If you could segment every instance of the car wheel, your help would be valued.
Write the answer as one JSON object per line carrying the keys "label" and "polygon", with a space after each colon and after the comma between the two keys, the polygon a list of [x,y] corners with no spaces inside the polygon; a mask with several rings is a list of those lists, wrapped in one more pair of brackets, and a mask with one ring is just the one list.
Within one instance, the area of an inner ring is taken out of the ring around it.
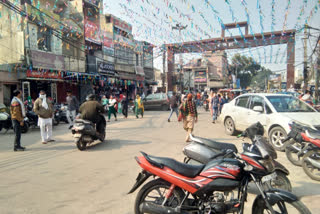
{"label": "car wheel", "polygon": [[273,128],[272,128],[269,133],[269,141],[274,148],[278,151],[283,151],[285,150],[285,146],[283,142],[283,140],[287,137],[287,133],[286,132],[282,127],[278,126]]}
{"label": "car wheel", "polygon": [[233,120],[231,119],[233,118],[228,117],[225,121],[224,123],[225,129],[226,134],[230,135],[234,135],[236,131],[235,129],[235,125]]}

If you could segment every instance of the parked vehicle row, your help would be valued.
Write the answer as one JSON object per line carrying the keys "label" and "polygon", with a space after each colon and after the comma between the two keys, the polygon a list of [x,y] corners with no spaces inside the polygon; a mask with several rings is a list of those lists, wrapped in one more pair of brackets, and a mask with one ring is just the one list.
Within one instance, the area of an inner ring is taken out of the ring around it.
{"label": "parked vehicle row", "polygon": [[[243,153],[238,153],[233,145],[208,141],[204,139],[193,138],[194,141],[209,148],[202,150],[192,149],[185,153],[188,159],[194,159],[205,163],[194,165],[179,162],[170,158],[152,156],[142,152],[142,156],[136,157],[136,161],[143,170],[138,175],[136,182],[128,194],[135,192],[149,177],[155,177],[142,187],[136,197],[134,209],[134,214],[151,213],[171,213],[175,214],[182,213],[196,213],[200,214],[215,213],[238,213],[243,214],[248,192],[248,186],[249,182],[253,182],[258,189],[259,193],[256,197],[252,206],[252,213],[258,214],[267,213],[294,213],[307,214],[311,213],[308,209],[296,196],[289,192],[279,189],[274,189],[269,186],[265,189],[263,184],[273,179],[272,175],[276,170],[276,164],[275,160],[277,156],[275,149],[263,140],[261,133],[263,134],[263,128],[261,124],[256,123],[245,130],[240,136],[250,137],[252,144],[243,143]],[[206,158],[206,154],[213,153],[207,149],[219,151],[214,155]]]}
{"label": "parked vehicle row", "polygon": [[320,181],[320,131],[311,128],[297,123],[292,123],[290,126],[291,130],[288,135],[288,137],[284,140],[286,146],[285,150],[288,160],[293,164],[297,166],[302,166],[304,171],[311,179],[315,180]]}
{"label": "parked vehicle row", "polygon": [[269,141],[274,148],[279,151],[285,151],[285,146],[283,141],[286,137],[290,130],[289,124],[294,121],[308,126],[316,130],[320,130],[320,113],[316,111],[313,107],[298,99],[292,96],[283,94],[255,94],[250,93],[241,95],[230,102],[224,105],[220,118],[225,127],[225,132],[230,135],[234,134],[238,131],[243,131],[251,124],[258,121],[262,124]]}

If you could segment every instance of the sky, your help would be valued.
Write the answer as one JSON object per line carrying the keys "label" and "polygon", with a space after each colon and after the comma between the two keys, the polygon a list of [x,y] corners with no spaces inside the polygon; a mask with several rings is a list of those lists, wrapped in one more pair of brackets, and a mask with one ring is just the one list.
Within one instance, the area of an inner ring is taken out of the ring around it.
{"label": "sky", "polygon": [[[244,21],[249,21],[249,34],[278,31],[293,29],[299,30],[306,23],[315,28],[320,28],[320,0],[176,0],[172,1],[168,0],[103,0],[104,13],[110,13],[133,25],[133,36],[138,40],[145,40],[157,46],[154,50],[154,66],[162,70],[162,61],[161,48],[163,44],[197,40],[220,37],[221,33],[221,24]],[[227,51],[229,60],[236,53],[252,57],[259,63],[273,71],[286,70],[286,45],[274,45],[265,47],[231,50]],[[302,68],[301,62],[303,62],[303,32],[296,34],[295,59],[296,68]],[[311,35],[308,39],[308,56],[310,56],[320,33],[320,31],[310,30]],[[226,32],[226,36],[244,35],[244,29],[234,29]],[[186,29],[182,31],[180,37],[178,31],[172,30],[172,26],[177,24],[187,25]],[[185,63],[192,58],[197,58],[201,56],[200,54],[183,54],[183,61]],[[176,58],[176,63],[179,56],[177,53]]]}

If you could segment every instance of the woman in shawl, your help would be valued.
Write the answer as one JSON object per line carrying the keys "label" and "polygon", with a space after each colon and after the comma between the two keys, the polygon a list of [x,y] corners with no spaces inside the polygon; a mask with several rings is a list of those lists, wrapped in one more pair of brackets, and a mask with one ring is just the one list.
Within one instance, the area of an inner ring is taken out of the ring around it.
{"label": "woman in shawl", "polygon": [[190,134],[192,134],[194,127],[194,123],[197,122],[198,119],[198,115],[196,105],[194,101],[192,99],[192,94],[189,93],[187,96],[187,100],[181,104],[180,109],[180,110],[183,115],[183,127],[187,132],[186,142],[190,142]]}
{"label": "woman in shawl", "polygon": [[135,108],[136,118],[139,118],[138,114],[139,115],[140,113],[142,118],[143,118],[144,108],[143,103],[139,95],[137,95],[135,101]]}

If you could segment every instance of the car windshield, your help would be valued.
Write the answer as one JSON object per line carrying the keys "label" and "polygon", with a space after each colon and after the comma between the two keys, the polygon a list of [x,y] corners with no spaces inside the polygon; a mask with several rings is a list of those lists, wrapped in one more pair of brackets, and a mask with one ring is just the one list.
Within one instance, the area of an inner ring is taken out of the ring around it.
{"label": "car windshield", "polygon": [[271,103],[278,113],[279,112],[315,112],[312,108],[302,101],[292,96],[267,96],[267,98]]}

